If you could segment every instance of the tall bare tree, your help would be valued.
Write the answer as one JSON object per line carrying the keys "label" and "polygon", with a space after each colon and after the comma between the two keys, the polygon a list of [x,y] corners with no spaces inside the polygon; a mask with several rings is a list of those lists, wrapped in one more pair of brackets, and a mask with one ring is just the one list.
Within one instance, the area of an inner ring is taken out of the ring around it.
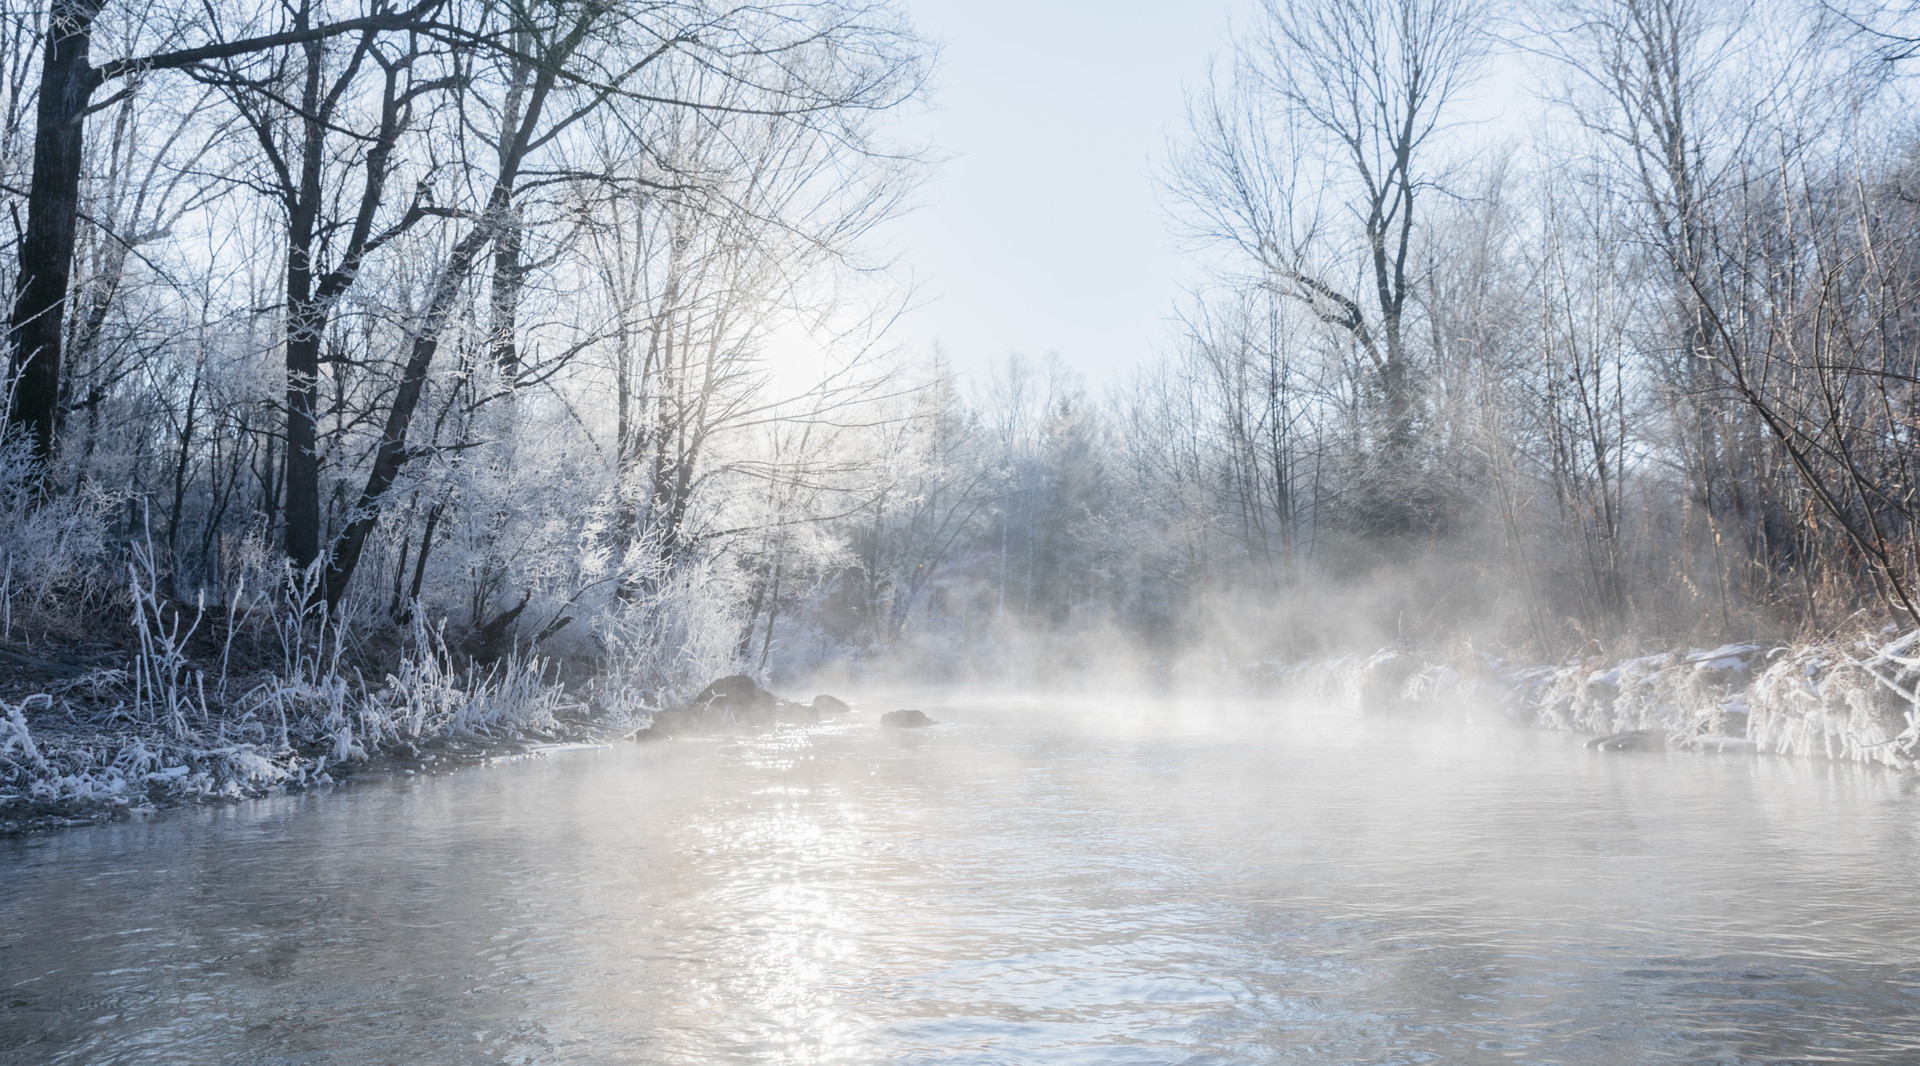
{"label": "tall bare tree", "polygon": [[[1490,40],[1483,6],[1456,0],[1263,0],[1258,28],[1238,45],[1232,79],[1191,109],[1191,144],[1169,181],[1193,237],[1237,248],[1267,284],[1305,304],[1320,321],[1339,331],[1364,359],[1382,478],[1407,478],[1423,414],[1419,363],[1410,326],[1418,280],[1414,255],[1424,198],[1438,187],[1446,170],[1437,141],[1453,104],[1484,64]],[[1403,512],[1392,525],[1415,520]]]}

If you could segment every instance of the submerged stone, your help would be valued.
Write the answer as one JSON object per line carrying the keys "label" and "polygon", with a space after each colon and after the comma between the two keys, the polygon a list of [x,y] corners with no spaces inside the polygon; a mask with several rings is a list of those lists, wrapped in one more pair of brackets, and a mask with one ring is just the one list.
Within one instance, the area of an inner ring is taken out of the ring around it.
{"label": "submerged stone", "polygon": [[921,728],[937,724],[921,711],[913,709],[905,709],[887,712],[882,716],[881,725],[897,728]]}
{"label": "submerged stone", "polygon": [[1663,732],[1656,730],[1635,730],[1604,736],[1588,741],[1586,746],[1591,749],[1601,751],[1645,751],[1658,750],[1665,747],[1666,739]]}
{"label": "submerged stone", "polygon": [[699,736],[727,732],[735,725],[735,719],[724,708],[711,705],[689,705],[666,708],[655,713],[648,727],[653,734],[664,737],[678,737]]}
{"label": "submerged stone", "polygon": [[745,675],[732,675],[717,680],[706,687],[690,701],[690,707],[704,711],[720,728],[770,729],[776,723],[779,699]]}
{"label": "submerged stone", "polygon": [[655,713],[647,731],[650,737],[677,737],[709,735],[741,731],[769,731],[779,724],[811,724],[819,721],[821,710],[806,704],[777,697],[746,675],[733,675],[718,679],[704,688],[686,704],[665,708]]}

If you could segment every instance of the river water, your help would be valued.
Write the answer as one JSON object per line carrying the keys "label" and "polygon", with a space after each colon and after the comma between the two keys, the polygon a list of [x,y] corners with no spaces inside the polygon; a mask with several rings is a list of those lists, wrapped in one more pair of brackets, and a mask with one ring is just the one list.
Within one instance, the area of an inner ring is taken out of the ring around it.
{"label": "river water", "polygon": [[1098,708],[919,704],[944,723],[924,732],[880,729],[873,716],[779,734],[575,752],[0,843],[0,1060],[9,1063],[1567,1063],[1920,1063],[1920,802],[1906,778],[1877,770],[1749,756],[1591,753],[1565,734],[1301,715],[1261,724]]}

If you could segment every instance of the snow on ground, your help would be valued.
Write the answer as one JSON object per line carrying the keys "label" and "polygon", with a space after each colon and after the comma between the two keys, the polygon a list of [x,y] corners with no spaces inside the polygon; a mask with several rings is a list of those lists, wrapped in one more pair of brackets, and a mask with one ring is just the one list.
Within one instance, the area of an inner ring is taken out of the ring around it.
{"label": "snow on ground", "polygon": [[1742,643],[1613,661],[1578,660],[1550,666],[1518,664],[1475,652],[1439,662],[1392,650],[1295,666],[1273,672],[1284,683],[1299,685],[1362,713],[1444,707],[1472,714],[1493,706],[1515,721],[1547,728],[1602,734],[1648,729],[1664,734],[1670,744],[1702,750],[1763,752],[1875,764],[1903,770],[1912,768],[1920,749],[1920,655],[1907,654],[1920,640],[1917,630],[1893,640],[1887,632],[1847,641],[1767,647]]}

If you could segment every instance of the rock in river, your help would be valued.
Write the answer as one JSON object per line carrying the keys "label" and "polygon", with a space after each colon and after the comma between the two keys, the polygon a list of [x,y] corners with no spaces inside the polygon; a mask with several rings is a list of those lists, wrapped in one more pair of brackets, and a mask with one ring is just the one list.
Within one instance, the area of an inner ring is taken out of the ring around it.
{"label": "rock in river", "polygon": [[882,716],[881,725],[899,728],[920,728],[930,726],[936,723],[919,710],[905,709],[887,712]]}
{"label": "rock in river", "polygon": [[1602,751],[1646,751],[1659,750],[1665,746],[1666,740],[1664,733],[1657,730],[1635,730],[1604,736],[1588,741],[1586,746],[1591,749]]}
{"label": "rock in river", "polygon": [[812,702],[812,707],[822,715],[840,715],[848,713],[851,708],[847,703],[833,696],[825,694],[815,696]]}
{"label": "rock in river", "polygon": [[692,705],[712,707],[737,711],[746,709],[771,708],[775,705],[777,698],[762,688],[747,675],[732,675],[717,680],[706,687],[690,701]]}
{"label": "rock in river", "polygon": [[733,725],[748,728],[771,728],[776,720],[778,699],[745,675],[733,675],[714,681],[691,700],[691,706],[721,715]]}
{"label": "rock in river", "polygon": [[780,701],[745,675],[734,675],[717,680],[705,688],[686,705],[664,708],[653,716],[650,726],[654,736],[680,737],[706,735],[742,730],[771,730],[779,719]]}

